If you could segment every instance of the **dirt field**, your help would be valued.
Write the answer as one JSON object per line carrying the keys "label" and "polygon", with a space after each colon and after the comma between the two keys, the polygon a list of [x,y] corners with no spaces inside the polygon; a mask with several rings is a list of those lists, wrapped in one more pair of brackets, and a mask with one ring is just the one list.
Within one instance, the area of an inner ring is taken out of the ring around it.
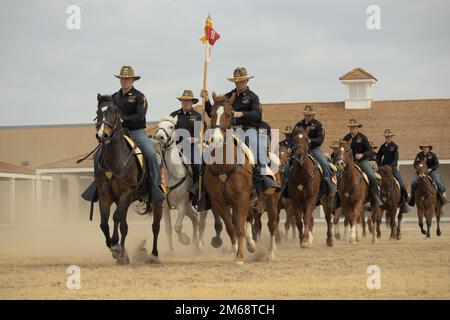
{"label": "dirt field", "polygon": [[[390,241],[384,224],[382,229],[383,237],[376,245],[371,244],[369,237],[354,245],[336,240],[333,249],[325,246],[325,224],[316,222],[314,249],[300,249],[298,240],[285,242],[278,246],[277,259],[271,262],[265,261],[265,250],[267,246],[267,226],[263,231],[263,238],[258,244],[258,251],[254,254],[246,253],[246,264],[239,266],[233,265],[228,236],[223,233],[224,245],[222,249],[213,249],[210,244],[213,226],[208,216],[206,244],[206,251],[198,256],[192,246],[186,247],[175,241],[175,256],[167,256],[166,237],[162,226],[160,248],[161,264],[144,264],[133,254],[142,239],[150,239],[151,233],[150,220],[130,224],[127,249],[132,262],[127,266],[117,266],[106,247],[98,223],[70,226],[14,227],[0,226],[0,299],[450,299],[450,223],[442,223],[442,236],[437,238],[434,223],[432,237],[429,241],[423,238],[416,223],[404,223],[403,228],[403,238],[399,241]],[[67,267],[74,264],[81,268],[81,290],[70,290],[66,288]],[[368,276],[366,268],[370,265],[378,265],[381,269],[381,289],[369,290],[366,284]]]}

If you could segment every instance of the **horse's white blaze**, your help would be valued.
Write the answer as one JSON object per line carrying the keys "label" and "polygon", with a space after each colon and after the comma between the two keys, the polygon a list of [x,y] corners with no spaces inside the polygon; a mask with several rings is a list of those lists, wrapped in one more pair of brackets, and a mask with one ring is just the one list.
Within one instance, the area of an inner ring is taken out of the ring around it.
{"label": "horse's white blaze", "polygon": [[[224,138],[220,128],[218,127],[217,127],[213,129],[213,132],[209,139],[211,140],[209,142],[212,143],[217,146],[222,144],[224,140]],[[216,126],[220,126],[220,119],[224,112],[224,106],[223,108],[222,106],[218,108],[217,113],[217,119],[215,124]],[[214,140],[212,141],[211,141],[212,138]]]}
{"label": "horse's white blaze", "polygon": [[299,138],[302,139],[303,138],[303,134],[299,134]]}
{"label": "horse's white blaze", "polygon": [[340,149],[341,152],[344,152],[344,148],[342,146]]}
{"label": "horse's white blaze", "polygon": [[102,107],[101,110],[103,112],[105,112],[108,108],[108,106],[104,106],[106,107]]}
{"label": "horse's white blaze", "polygon": [[102,123],[100,129],[98,130],[98,134],[97,132],[99,138],[102,138],[104,133],[104,123]]}

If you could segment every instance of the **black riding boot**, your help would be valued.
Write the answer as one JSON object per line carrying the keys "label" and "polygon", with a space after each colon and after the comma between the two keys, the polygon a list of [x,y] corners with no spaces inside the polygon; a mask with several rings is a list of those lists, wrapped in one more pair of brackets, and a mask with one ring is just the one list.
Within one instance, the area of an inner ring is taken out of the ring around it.
{"label": "black riding boot", "polygon": [[288,186],[288,182],[289,174],[291,166],[291,160],[289,160],[285,165],[283,175],[283,184],[281,189],[282,197],[287,198],[289,198]]}
{"label": "black riding boot", "polygon": [[442,206],[448,203],[448,200],[444,194],[445,193],[439,192],[438,193],[438,199],[440,202]]}
{"label": "black riding boot", "polygon": [[[202,174],[200,177],[202,180],[202,186],[201,195],[198,201],[197,211],[206,211],[211,209],[211,204],[209,196],[206,190],[204,181],[204,177]],[[197,191],[198,189],[198,182],[197,184]]]}
{"label": "black riding boot", "polygon": [[408,194],[405,188],[401,188],[401,198],[400,213],[406,213],[412,210],[412,209],[408,204]]}

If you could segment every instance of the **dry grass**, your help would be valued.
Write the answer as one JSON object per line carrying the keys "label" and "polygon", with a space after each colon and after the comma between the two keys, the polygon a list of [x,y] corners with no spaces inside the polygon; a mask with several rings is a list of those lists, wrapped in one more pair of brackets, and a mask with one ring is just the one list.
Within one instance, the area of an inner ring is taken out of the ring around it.
{"label": "dry grass", "polygon": [[[292,241],[278,246],[277,259],[271,262],[266,262],[267,239],[262,239],[255,254],[246,253],[247,263],[239,267],[232,264],[232,256],[227,249],[213,249],[209,244],[212,233],[212,222],[208,220],[205,254],[197,255],[192,247],[184,247],[176,242],[176,256],[165,256],[166,235],[161,227],[161,264],[145,264],[132,253],[145,237],[150,239],[150,221],[130,225],[129,238],[127,247],[132,263],[127,266],[116,266],[104,243],[103,236],[97,225],[29,228],[17,228],[0,227],[0,299],[450,299],[450,223],[442,223],[443,236],[436,237],[434,224],[432,238],[426,241],[420,233],[416,223],[404,223],[403,228],[403,238],[399,241],[389,241],[387,231],[383,225],[383,238],[373,246],[369,237],[354,245],[336,240],[333,249],[325,246],[325,225],[316,223],[314,249],[300,249],[298,241]],[[71,263],[81,267],[81,290],[68,290],[66,286],[66,269]],[[366,286],[368,265],[380,265],[382,286],[381,290],[369,290]],[[229,248],[229,239],[224,233],[224,245]],[[267,228],[262,232],[267,236]]]}

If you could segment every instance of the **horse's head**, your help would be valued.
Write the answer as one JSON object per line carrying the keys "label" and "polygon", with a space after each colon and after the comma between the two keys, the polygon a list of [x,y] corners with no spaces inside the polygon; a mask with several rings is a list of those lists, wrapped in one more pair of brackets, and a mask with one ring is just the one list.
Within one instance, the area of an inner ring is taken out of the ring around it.
{"label": "horse's head", "polygon": [[168,146],[173,142],[176,126],[178,120],[177,116],[173,117],[169,116],[164,116],[158,124],[156,132],[154,136],[154,140],[155,139],[163,146]]}
{"label": "horse's head", "polygon": [[293,153],[295,157],[296,160],[303,164],[307,157],[309,150],[309,141],[308,137],[309,131],[309,126],[307,129],[296,127],[296,128],[292,134],[293,148]]}
{"label": "horse's head", "polygon": [[235,98],[235,93],[229,99],[224,96],[217,96],[213,91],[213,104],[211,112],[211,117],[210,126],[212,130],[209,135],[207,141],[209,144],[213,144],[215,146],[219,146],[223,144],[225,139],[225,131],[231,128],[232,124],[233,112],[232,104]]}
{"label": "horse's head", "polygon": [[416,172],[420,180],[426,178],[428,175],[428,168],[425,161],[419,161],[416,166]]}
{"label": "horse's head", "polygon": [[353,162],[353,157],[351,147],[349,143],[345,141],[341,140],[340,143],[340,147],[336,163],[336,166],[339,171],[343,171],[348,164]]}
{"label": "horse's head", "polygon": [[96,122],[96,136],[99,142],[108,144],[112,139],[114,135],[117,131],[122,128],[121,123],[122,122],[120,110],[118,108],[114,103],[113,97],[109,95],[102,95],[98,94],[97,96],[98,104]]}
{"label": "horse's head", "polygon": [[286,163],[288,163],[290,156],[288,148],[286,146],[282,144],[283,145],[279,145],[279,155],[280,163],[279,169],[280,171],[284,171],[284,166],[285,168]]}

